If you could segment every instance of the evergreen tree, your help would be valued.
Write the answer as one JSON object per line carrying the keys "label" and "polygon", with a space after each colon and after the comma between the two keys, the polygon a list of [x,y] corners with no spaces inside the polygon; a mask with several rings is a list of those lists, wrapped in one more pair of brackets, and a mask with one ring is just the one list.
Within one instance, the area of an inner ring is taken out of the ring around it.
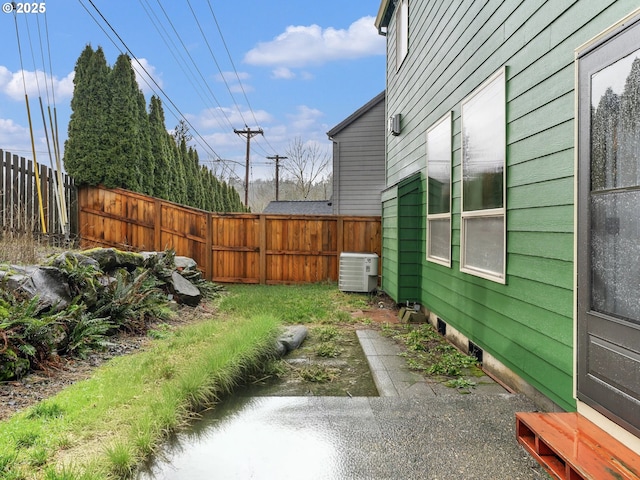
{"label": "evergreen tree", "polygon": [[170,142],[171,158],[170,168],[171,174],[171,187],[170,200],[177,203],[183,204],[187,204],[187,195],[186,174],[183,163],[180,158],[180,151],[179,147],[175,142],[172,136],[167,133]]}
{"label": "evergreen tree", "polygon": [[171,176],[172,174],[170,166],[171,160],[171,146],[169,142],[173,143],[171,138],[166,131],[164,113],[161,101],[155,94],[151,99],[149,110],[149,122],[151,153],[154,165],[154,192],[155,196],[169,200],[172,188],[171,183],[172,181]]}
{"label": "evergreen tree", "polygon": [[139,159],[141,172],[141,192],[147,195],[155,196],[155,184],[156,164],[152,152],[150,132],[149,116],[146,109],[146,103],[143,92],[138,89],[136,84],[136,88],[133,93],[137,99],[138,127],[138,133],[140,145]]}
{"label": "evergreen tree", "polygon": [[193,192],[193,200],[192,207],[204,209],[204,195],[203,178],[199,163],[199,158],[197,152],[193,147],[189,147],[188,152],[188,157],[189,173],[193,175],[193,186],[192,184]]}
{"label": "evergreen tree", "polygon": [[68,138],[65,143],[64,164],[67,173],[72,176],[77,184],[85,184],[96,185],[104,182],[104,171],[109,162],[106,150],[107,135],[104,130],[109,108],[108,104],[109,100],[108,81],[110,70],[105,58],[103,50],[99,46],[95,53],[90,45],[87,45],[76,62],[74,82],[74,91],[71,103],[72,112],[68,126]]}
{"label": "evergreen tree", "polygon": [[121,187],[137,192],[141,191],[142,163],[141,159],[142,145],[140,138],[140,132],[137,96],[131,94],[138,89],[135,74],[131,66],[129,57],[122,53],[118,58],[111,72],[109,80],[110,88],[110,105],[105,129],[107,133],[109,162],[105,170],[104,183],[108,188]]}
{"label": "evergreen tree", "polygon": [[188,146],[191,137],[187,122],[180,120],[172,135],[166,131],[164,114],[160,98],[152,96],[147,113],[144,96],[139,88],[128,55],[120,55],[112,69],[108,66],[101,47],[95,51],[88,45],[81,54],[76,64],[69,135],[65,147],[65,168],[78,184],[104,184],[107,188],[120,187],[202,209],[225,212],[246,211],[236,190],[217,178],[208,168],[200,165],[197,150]]}

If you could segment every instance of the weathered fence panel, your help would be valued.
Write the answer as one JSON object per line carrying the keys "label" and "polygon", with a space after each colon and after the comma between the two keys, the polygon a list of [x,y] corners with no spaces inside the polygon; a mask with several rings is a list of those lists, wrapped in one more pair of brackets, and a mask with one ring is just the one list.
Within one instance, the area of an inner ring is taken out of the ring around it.
{"label": "weathered fence panel", "polygon": [[[52,236],[68,233],[74,237],[77,233],[77,192],[72,179],[67,175],[61,172],[62,188],[58,190],[57,183],[58,173],[42,164],[38,164],[38,172],[44,222],[45,228],[43,229],[40,214],[40,205],[38,195],[38,187],[34,162],[4,150],[0,149],[0,230],[20,233],[29,232],[39,235],[46,233]],[[68,221],[68,232],[66,232],[61,217],[59,200],[57,194],[61,189],[64,200],[65,211],[63,215]]]}
{"label": "weathered fence panel", "polygon": [[182,206],[166,201],[119,189],[110,190],[100,187],[81,187],[79,191],[79,208],[81,247],[106,246],[135,250],[161,250],[173,248],[177,254],[191,257],[196,261],[207,279],[223,283],[257,283],[268,284],[337,281],[340,253],[344,251],[381,253],[381,217],[307,216],[251,214],[217,214]]}

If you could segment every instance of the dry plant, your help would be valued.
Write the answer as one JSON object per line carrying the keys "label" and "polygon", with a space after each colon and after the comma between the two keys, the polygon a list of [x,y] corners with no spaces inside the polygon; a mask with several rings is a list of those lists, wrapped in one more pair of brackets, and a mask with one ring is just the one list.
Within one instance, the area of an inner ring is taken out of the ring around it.
{"label": "dry plant", "polygon": [[0,230],[0,263],[22,265],[31,265],[39,263],[56,250],[54,247],[50,247],[45,239],[40,240],[31,232],[16,232],[8,230]]}

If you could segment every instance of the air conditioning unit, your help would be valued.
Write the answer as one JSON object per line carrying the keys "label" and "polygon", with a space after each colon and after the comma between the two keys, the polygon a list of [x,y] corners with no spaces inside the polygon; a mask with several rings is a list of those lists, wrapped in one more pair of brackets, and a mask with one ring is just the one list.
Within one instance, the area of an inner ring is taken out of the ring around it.
{"label": "air conditioning unit", "polygon": [[344,252],[340,254],[339,279],[339,290],[346,292],[371,292],[376,289],[378,281],[378,255],[374,253],[358,253]]}

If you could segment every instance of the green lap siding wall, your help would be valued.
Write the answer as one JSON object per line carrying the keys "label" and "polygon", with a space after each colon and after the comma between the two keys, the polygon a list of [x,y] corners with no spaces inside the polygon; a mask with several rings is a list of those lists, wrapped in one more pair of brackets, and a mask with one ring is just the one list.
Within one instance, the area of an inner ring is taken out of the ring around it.
{"label": "green lap siding wall", "polygon": [[[389,18],[387,33],[387,115],[402,114],[402,130],[400,136],[387,135],[387,186],[396,186],[395,195],[383,196],[383,288],[397,300],[412,291],[409,282],[420,291],[416,300],[472,340],[564,409],[574,409],[573,388],[574,201],[575,49],[638,7],[637,1],[539,1],[491,0],[487,1],[409,0],[409,52],[400,68],[396,70],[395,47],[395,15]],[[506,175],[507,268],[505,285],[460,272],[461,101],[504,65],[506,69],[507,120]],[[425,139],[427,129],[447,112],[453,111],[452,268],[425,261],[425,245],[420,246],[418,279],[402,263],[403,237],[416,234],[402,230],[420,228],[419,241],[426,239],[425,193],[422,187],[418,206],[406,206],[409,216],[421,211],[414,224],[404,223],[400,192],[401,180],[418,173],[425,184]],[[385,0],[380,7],[393,6]]]}

